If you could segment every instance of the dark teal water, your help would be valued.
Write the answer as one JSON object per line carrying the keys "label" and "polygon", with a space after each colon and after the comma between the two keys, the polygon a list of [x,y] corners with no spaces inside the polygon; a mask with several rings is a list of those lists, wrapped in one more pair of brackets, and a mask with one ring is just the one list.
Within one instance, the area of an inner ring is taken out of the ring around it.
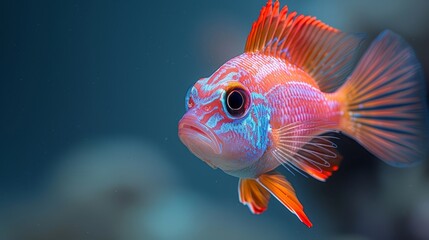
{"label": "dark teal water", "polygon": [[[315,227],[308,229],[276,201],[271,201],[268,211],[260,216],[254,216],[238,202],[236,179],[209,167],[195,157],[182,145],[177,136],[177,123],[184,112],[184,98],[187,88],[200,78],[208,76],[227,60],[241,53],[251,25],[265,1],[47,1],[1,1],[0,6],[0,80],[0,229],[1,239],[281,239],[429,239],[429,164],[425,162],[413,168],[400,169],[391,167],[378,160],[347,137],[339,142],[344,158],[341,169],[325,183],[283,171],[294,187]],[[427,27],[429,2],[416,0],[348,1],[283,1],[293,10],[314,16],[346,32],[367,32],[371,39],[387,28],[400,34],[413,46],[427,76],[429,76],[429,31]]]}

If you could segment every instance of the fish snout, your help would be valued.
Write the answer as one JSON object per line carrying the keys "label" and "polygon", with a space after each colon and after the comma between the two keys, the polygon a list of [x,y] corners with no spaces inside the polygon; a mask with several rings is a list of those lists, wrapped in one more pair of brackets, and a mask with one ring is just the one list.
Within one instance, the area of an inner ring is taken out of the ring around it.
{"label": "fish snout", "polygon": [[222,152],[221,144],[213,131],[209,128],[203,124],[201,124],[196,116],[188,114],[184,114],[186,115],[179,121],[178,128],[178,134],[181,141],[188,147],[191,152],[201,159],[208,163],[209,165],[213,165],[209,159],[217,158]]}

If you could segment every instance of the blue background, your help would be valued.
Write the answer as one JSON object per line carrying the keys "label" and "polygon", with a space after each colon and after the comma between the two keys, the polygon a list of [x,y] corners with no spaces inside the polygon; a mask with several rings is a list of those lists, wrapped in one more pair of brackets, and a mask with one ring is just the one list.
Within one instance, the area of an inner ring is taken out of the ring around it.
{"label": "blue background", "polygon": [[[182,145],[177,136],[177,123],[184,112],[184,97],[187,89],[199,78],[208,76],[227,60],[241,53],[251,24],[257,17],[264,1],[45,1],[1,1],[0,6],[0,137],[0,239],[262,239],[417,239],[429,239],[429,164],[425,162],[413,168],[397,169],[382,163],[350,139],[344,137],[339,143],[344,160],[340,170],[325,183],[283,171],[292,183],[314,226],[309,230],[276,201],[271,201],[268,211],[260,216],[251,215],[247,208],[238,202],[237,179],[213,170],[195,157]],[[312,15],[345,32],[367,32],[371,40],[381,31],[388,28],[400,34],[413,46],[427,76],[429,67],[429,31],[427,27],[429,2],[416,0],[375,1],[305,0],[307,1],[281,1],[300,13]]]}

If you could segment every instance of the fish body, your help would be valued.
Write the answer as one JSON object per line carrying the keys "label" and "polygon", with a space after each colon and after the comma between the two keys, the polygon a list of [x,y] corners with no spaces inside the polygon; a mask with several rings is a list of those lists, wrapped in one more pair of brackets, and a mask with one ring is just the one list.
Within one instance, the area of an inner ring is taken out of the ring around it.
{"label": "fish body", "polygon": [[266,209],[271,195],[275,196],[278,200],[308,226],[312,226],[295,194],[294,189],[285,177],[274,171],[279,165],[308,174],[318,180],[324,181],[339,168],[341,157],[332,139],[336,137],[324,133],[342,132],[354,139],[383,161],[396,166],[408,166],[425,158],[424,143],[427,136],[425,94],[420,66],[411,48],[397,35],[390,31],[382,32],[360,59],[359,50],[364,40],[362,35],[344,33],[325,24],[315,18],[289,13],[287,7],[280,9],[279,3],[269,1],[254,24],[249,35],[244,53],[228,61],[210,76],[199,80],[189,90],[186,96],[186,112],[179,124],[179,137],[191,152],[211,166],[239,178],[239,200],[248,206],[252,212],[258,214]]}
{"label": "fish body", "polygon": [[[200,118],[199,122],[210,127],[216,136],[227,135],[225,139],[233,139],[234,135],[241,134],[242,140],[238,145],[231,145],[234,149],[238,146],[246,147],[246,156],[233,156],[233,160],[239,159],[243,161],[239,163],[240,167],[246,166],[246,168],[237,168],[225,166],[221,168],[232,175],[239,177],[256,177],[275,168],[282,163],[273,158],[269,157],[272,146],[273,133],[270,129],[277,129],[298,122],[318,123],[325,126],[327,121],[334,125],[339,125],[340,115],[340,103],[330,94],[324,93],[319,89],[315,80],[303,70],[288,62],[278,58],[257,53],[245,53],[228,61],[209,78],[202,79],[195,84],[190,97],[200,103],[199,99],[211,99],[213,103],[203,102],[204,107],[214,110],[224,108],[219,100],[222,93],[216,94],[219,89],[225,88],[234,83],[245,86],[251,94],[255,111],[251,113],[251,117],[246,119],[246,128],[241,131],[235,131],[233,127],[226,127],[230,124],[237,124],[233,121],[228,123],[229,117],[225,114],[212,114],[212,111],[206,111],[194,114]],[[306,130],[306,134],[317,135],[322,133],[318,127]],[[295,133],[300,133],[300,129],[296,129]],[[224,163],[218,163],[214,165],[220,166]],[[217,94],[218,98],[212,98]],[[300,128],[306,128],[303,124]],[[259,159],[255,163],[254,159]]]}

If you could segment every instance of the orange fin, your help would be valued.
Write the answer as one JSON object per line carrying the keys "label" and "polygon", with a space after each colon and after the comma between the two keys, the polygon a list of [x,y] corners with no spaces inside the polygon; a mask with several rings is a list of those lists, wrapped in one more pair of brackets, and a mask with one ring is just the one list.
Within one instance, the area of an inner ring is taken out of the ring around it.
{"label": "orange fin", "polygon": [[255,180],[253,179],[240,179],[239,184],[239,198],[240,202],[249,207],[250,211],[254,214],[260,214],[264,212],[267,208],[270,196],[270,193]]}
{"label": "orange fin", "polygon": [[341,123],[341,129],[351,137],[355,139],[377,157],[389,164],[396,166],[408,166],[413,163],[426,159],[427,155],[427,146],[428,133],[425,82],[420,65],[411,47],[399,36],[388,30],[381,33],[373,42],[346,83],[334,95],[340,103],[343,103],[342,110],[344,114]]}
{"label": "orange fin", "polygon": [[312,223],[308,218],[303,210],[303,206],[296,197],[295,192],[292,186],[285,178],[285,177],[276,172],[267,173],[262,175],[257,178],[257,182],[259,183],[277,199],[287,208],[299,218],[301,222],[302,222],[308,227],[312,227]]}
{"label": "orange fin", "polygon": [[337,150],[337,146],[332,140],[337,138],[335,136],[329,135],[314,135],[319,133],[332,131],[334,124],[320,121],[322,122],[314,122],[294,123],[281,128],[272,130],[273,135],[274,147],[273,151],[271,153],[274,158],[285,166],[301,170],[318,180],[324,181],[331,176],[334,171],[338,170],[342,158]]}
{"label": "orange fin", "polygon": [[245,52],[255,52],[271,56],[282,58],[306,71],[316,80],[320,89],[325,92],[332,92],[342,85],[351,72],[358,59],[360,46],[365,37],[361,34],[345,34],[334,28],[330,27],[314,17],[299,15],[295,12],[288,13],[288,9],[285,5],[279,12],[280,4],[277,0],[273,5],[271,0],[262,9],[259,18],[254,22],[246,43]]}

